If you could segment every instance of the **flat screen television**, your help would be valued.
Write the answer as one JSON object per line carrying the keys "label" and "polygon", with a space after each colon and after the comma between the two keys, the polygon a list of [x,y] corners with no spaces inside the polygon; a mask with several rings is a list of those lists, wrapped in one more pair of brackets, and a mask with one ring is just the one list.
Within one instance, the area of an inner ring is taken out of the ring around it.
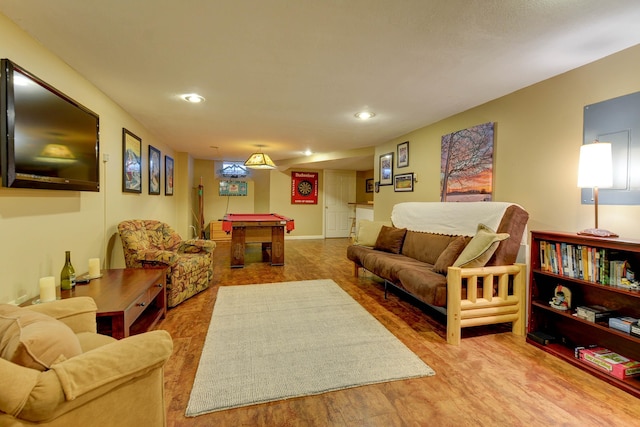
{"label": "flat screen television", "polygon": [[0,166],[3,185],[7,187],[86,191],[99,191],[99,116],[90,110],[54,88],[8,59],[1,59],[1,75],[0,111],[1,115]]}

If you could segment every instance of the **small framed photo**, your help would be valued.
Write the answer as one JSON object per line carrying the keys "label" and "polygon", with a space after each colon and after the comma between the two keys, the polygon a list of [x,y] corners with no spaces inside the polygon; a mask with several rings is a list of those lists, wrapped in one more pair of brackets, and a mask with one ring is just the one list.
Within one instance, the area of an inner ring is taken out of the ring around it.
{"label": "small framed photo", "polygon": [[142,170],[141,163],[141,138],[140,138],[124,128],[123,129],[122,136],[123,168],[122,192],[140,193],[142,192],[141,175]]}
{"label": "small framed photo", "polygon": [[380,176],[379,183],[380,186],[389,185],[393,185],[393,153],[386,153],[388,154],[381,155],[379,159],[379,172]]}
{"label": "small framed photo", "polygon": [[174,159],[171,157],[165,155],[165,196],[172,196],[174,193]]}
{"label": "small framed photo", "polygon": [[397,167],[400,168],[407,167],[409,164],[409,141],[407,141],[397,145]]}
{"label": "small framed photo", "polygon": [[374,182],[373,178],[369,179],[366,179],[365,190],[366,193],[372,193],[374,190]]}
{"label": "small framed photo", "polygon": [[394,180],[394,192],[413,192],[413,184],[414,182],[413,173],[406,173],[404,174],[399,174],[395,175]]}
{"label": "small framed photo", "polygon": [[157,149],[150,145],[149,146],[149,157],[148,161],[149,175],[149,191],[148,191],[150,195],[160,195],[161,169],[161,152]]}

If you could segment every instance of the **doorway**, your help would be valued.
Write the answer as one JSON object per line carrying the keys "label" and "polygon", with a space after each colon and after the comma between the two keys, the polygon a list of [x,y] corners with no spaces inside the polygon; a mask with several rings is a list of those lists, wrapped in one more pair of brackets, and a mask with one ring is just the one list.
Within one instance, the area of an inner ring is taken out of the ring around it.
{"label": "doorway", "polygon": [[350,203],[355,203],[356,193],[356,171],[332,170],[325,170],[324,175],[325,199],[325,238],[334,238],[349,237],[352,219],[355,215],[355,205]]}

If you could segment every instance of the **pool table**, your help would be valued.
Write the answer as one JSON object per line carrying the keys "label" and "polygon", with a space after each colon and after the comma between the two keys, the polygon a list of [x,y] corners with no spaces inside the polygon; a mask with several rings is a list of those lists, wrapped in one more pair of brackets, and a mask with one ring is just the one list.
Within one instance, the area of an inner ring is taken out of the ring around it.
{"label": "pool table", "polygon": [[230,249],[231,267],[234,268],[244,267],[244,260],[246,245],[248,243],[262,243],[263,253],[271,253],[270,260],[272,266],[279,266],[284,265],[284,231],[290,233],[294,228],[294,220],[277,214],[272,213],[270,214],[228,214],[223,217],[222,228],[227,234],[231,233],[231,244]]}

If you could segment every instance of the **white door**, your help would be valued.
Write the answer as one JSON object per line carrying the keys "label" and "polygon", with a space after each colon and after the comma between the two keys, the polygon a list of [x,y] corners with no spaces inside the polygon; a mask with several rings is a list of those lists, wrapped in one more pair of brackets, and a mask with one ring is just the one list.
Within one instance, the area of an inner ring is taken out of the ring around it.
{"label": "white door", "polygon": [[351,218],[355,216],[354,207],[348,203],[355,203],[356,183],[356,171],[325,170],[324,175],[325,201],[325,238],[349,237],[352,219]]}

